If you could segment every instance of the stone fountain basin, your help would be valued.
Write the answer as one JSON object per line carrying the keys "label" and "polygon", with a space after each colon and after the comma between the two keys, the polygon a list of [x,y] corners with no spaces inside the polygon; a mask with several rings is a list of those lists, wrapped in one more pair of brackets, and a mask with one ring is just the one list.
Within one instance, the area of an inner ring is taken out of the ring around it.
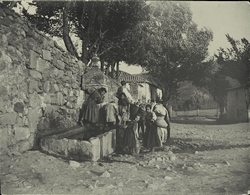
{"label": "stone fountain basin", "polygon": [[97,161],[102,158],[114,152],[116,145],[116,129],[112,129],[102,134],[99,129],[95,129],[86,127],[77,127],[72,129],[71,129],[55,134],[45,136],[41,138],[40,142],[40,146],[43,151],[49,154],[57,156],[65,159],[69,159],[79,161]]}

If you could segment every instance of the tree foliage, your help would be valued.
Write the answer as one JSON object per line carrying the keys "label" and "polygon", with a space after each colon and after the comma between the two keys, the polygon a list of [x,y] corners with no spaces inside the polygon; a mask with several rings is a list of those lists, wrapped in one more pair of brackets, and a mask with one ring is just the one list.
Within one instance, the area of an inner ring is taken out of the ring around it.
{"label": "tree foliage", "polygon": [[222,65],[223,67],[224,74],[238,80],[239,81],[241,85],[245,85],[250,84],[250,44],[248,40],[244,38],[243,37],[240,41],[234,39],[228,34],[226,34],[226,37],[231,46],[231,48],[224,49],[222,48],[219,49],[219,53],[220,54],[216,55],[218,63]]}
{"label": "tree foliage", "polygon": [[[107,61],[116,58],[115,61],[123,60],[124,56],[124,51],[123,47],[124,39],[124,34],[141,20],[143,20],[147,13],[143,7],[145,7],[145,2],[141,1],[105,1],[101,2],[95,1],[67,1],[63,2],[53,1],[37,1],[33,3],[37,8],[36,15],[30,15],[26,12],[23,13],[32,21],[37,24],[37,28],[53,36],[63,37],[66,47],[70,53],[85,62],[87,62],[95,53],[102,57],[100,59]],[[70,33],[75,34],[82,42],[82,49],[80,54],[77,53],[71,40]]]}
{"label": "tree foliage", "polygon": [[228,34],[226,34],[226,37],[231,46],[231,48],[224,49],[222,48],[219,49],[219,53],[220,54],[216,55],[218,63],[222,66],[222,68],[223,74],[237,80],[241,85],[245,87],[246,107],[247,111],[249,109],[250,99],[250,44],[248,40],[244,38],[243,37],[240,41],[234,39]]}
{"label": "tree foliage", "polygon": [[147,69],[154,77],[158,79],[158,83],[161,83],[164,90],[165,101],[167,101],[176,94],[179,82],[193,77],[192,71],[208,56],[208,46],[213,37],[211,31],[207,29],[198,29],[196,24],[192,20],[192,14],[187,4],[183,2],[152,2],[150,5],[150,19],[140,24],[134,32],[133,36],[135,45],[133,50],[130,53],[132,57],[131,62],[135,61]]}
{"label": "tree foliage", "polygon": [[[244,38],[239,41],[235,40],[227,34],[226,37],[231,46],[232,47],[225,49],[220,47],[218,55],[215,55],[216,61],[212,59],[208,61],[201,64],[194,72],[196,76],[192,80],[195,85],[199,87],[205,87],[210,93],[214,99],[217,103],[220,109],[220,114],[223,114],[226,105],[227,93],[227,89],[234,86],[229,81],[233,79],[237,80],[240,85],[246,86],[246,93],[249,93],[250,65],[250,45],[248,41]],[[249,100],[247,100],[247,106],[249,106]]]}

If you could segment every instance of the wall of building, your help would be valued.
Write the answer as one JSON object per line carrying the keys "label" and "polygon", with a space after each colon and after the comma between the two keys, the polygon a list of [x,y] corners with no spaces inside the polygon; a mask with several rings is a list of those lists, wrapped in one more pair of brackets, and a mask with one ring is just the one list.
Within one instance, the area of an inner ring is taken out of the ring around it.
{"label": "wall of building", "polygon": [[[49,133],[59,131],[76,125],[79,115],[80,108],[86,97],[81,87],[82,83],[83,74],[86,68],[84,64],[58,46],[57,43],[32,27],[33,25],[13,11],[6,8],[0,8],[0,105],[0,118],[1,152],[5,153],[9,151],[23,152],[37,145],[38,139],[42,136]],[[110,80],[105,83],[109,86],[109,92],[113,94],[119,85]],[[113,96],[109,94],[107,101]]]}
{"label": "wall of building", "polygon": [[138,99],[142,100],[141,101],[141,102],[146,103],[149,101],[147,100],[151,100],[151,94],[150,85],[147,83],[140,83],[138,87]]}
{"label": "wall of building", "polygon": [[131,95],[135,102],[136,101],[137,103],[139,95],[138,90],[138,84],[133,82],[128,84],[130,85],[129,90]]}
{"label": "wall of building", "polygon": [[228,121],[233,122],[246,122],[248,119],[248,113],[246,103],[245,89],[243,88],[236,88],[238,89],[233,89],[228,91],[227,94],[227,117]]}

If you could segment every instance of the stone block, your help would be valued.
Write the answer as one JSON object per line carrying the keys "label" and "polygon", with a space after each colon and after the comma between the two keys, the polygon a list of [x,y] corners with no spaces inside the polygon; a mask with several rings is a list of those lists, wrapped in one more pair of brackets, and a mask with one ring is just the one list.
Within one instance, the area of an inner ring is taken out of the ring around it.
{"label": "stone block", "polygon": [[42,101],[39,95],[35,93],[33,94],[29,94],[29,105],[33,108],[40,107],[42,103]]}
{"label": "stone block", "polygon": [[61,70],[63,70],[65,67],[65,63],[63,61],[59,60],[57,60],[56,67]]}
{"label": "stone block", "polygon": [[90,142],[86,141],[77,141],[77,146],[74,150],[75,155],[74,153],[74,159],[75,159],[80,161],[91,160],[93,155],[92,154],[92,144]]}
{"label": "stone block", "polygon": [[6,86],[0,86],[0,96],[3,100],[4,101],[9,99],[8,96],[8,91]]}
{"label": "stone block", "polygon": [[64,71],[60,70],[58,70],[58,76],[59,78],[63,78],[64,76]]}
{"label": "stone block", "polygon": [[55,154],[60,156],[67,157],[68,155],[68,139],[51,139],[50,141],[49,150],[48,152],[52,154]]}
{"label": "stone block", "polygon": [[15,139],[18,141],[24,140],[28,139],[30,135],[30,131],[29,128],[21,127],[15,127],[14,129]]}
{"label": "stone block", "polygon": [[16,122],[16,126],[19,127],[23,127],[23,118],[19,116],[18,115]]}
{"label": "stone block", "polygon": [[32,77],[36,79],[42,79],[42,76],[40,72],[34,70],[30,70],[30,72],[29,72],[31,77]]}
{"label": "stone block", "polygon": [[22,102],[18,102],[14,104],[14,111],[18,113],[23,113],[24,109],[24,104]]}
{"label": "stone block", "polygon": [[29,122],[27,116],[23,116],[22,120],[23,120],[22,124],[24,125],[22,126],[26,126],[25,127],[29,125]]}
{"label": "stone block", "polygon": [[106,133],[106,139],[107,149],[105,155],[106,156],[114,152],[112,145],[112,132],[110,131]]}
{"label": "stone block", "polygon": [[73,107],[72,103],[68,102],[66,102],[66,107],[72,109]]}
{"label": "stone block", "polygon": [[108,143],[107,133],[105,133],[98,136],[98,137],[100,141],[100,158],[102,158],[107,155],[108,145],[107,141]]}
{"label": "stone block", "polygon": [[42,95],[44,95],[43,99],[44,103],[49,104],[51,103],[51,99],[49,94],[45,93]]}
{"label": "stone block", "polygon": [[36,130],[37,128],[37,126],[39,119],[40,114],[38,109],[30,109],[28,114],[27,116],[29,124],[29,128],[32,129]]}
{"label": "stone block", "polygon": [[50,90],[50,81],[45,81],[44,86],[45,87],[43,87],[45,92],[48,93]]}
{"label": "stone block", "polygon": [[39,143],[42,150],[48,152],[50,151],[50,145],[52,138],[48,137],[41,137],[40,142],[41,143]]}
{"label": "stone block", "polygon": [[39,57],[37,53],[32,50],[30,50],[30,61],[29,68],[36,69],[38,57]]}
{"label": "stone block", "polygon": [[2,155],[2,151],[6,151],[8,146],[8,137],[9,137],[7,128],[0,128],[0,151]]}
{"label": "stone block", "polygon": [[22,153],[30,149],[30,145],[29,141],[23,141],[18,144],[19,146],[19,152]]}
{"label": "stone block", "polygon": [[42,50],[43,52],[43,59],[46,60],[50,61],[52,59],[50,51],[46,50]]}
{"label": "stone block", "polygon": [[43,77],[45,81],[49,80],[52,75],[50,74],[52,74],[51,71],[52,70],[44,70],[43,75]]}
{"label": "stone block", "polygon": [[92,161],[96,161],[100,159],[101,158],[100,153],[100,139],[97,137],[92,137],[94,138],[90,138],[89,141],[92,145],[92,150],[90,154],[92,158],[91,159]]}
{"label": "stone block", "polygon": [[33,93],[35,90],[35,92],[39,92],[40,90],[38,86],[38,81],[37,81],[33,79],[31,79],[28,86],[29,86],[28,89],[29,93]]}
{"label": "stone block", "polygon": [[30,148],[31,148],[36,144],[37,146],[37,143],[35,143],[35,134],[36,133],[32,132],[29,137],[28,139]]}
{"label": "stone block", "polygon": [[61,92],[57,92],[57,105],[63,105],[65,100],[64,101],[64,97],[62,93]]}
{"label": "stone block", "polygon": [[74,96],[74,91],[71,89],[70,88],[69,95],[70,97]]}
{"label": "stone block", "polygon": [[59,85],[55,84],[52,86],[54,87],[54,91],[55,93],[60,91],[58,86]]}
{"label": "stone block", "polygon": [[47,62],[41,58],[38,58],[37,61],[36,70],[39,72],[43,73],[46,67],[48,67]]}
{"label": "stone block", "polygon": [[13,113],[7,113],[0,116],[0,124],[5,125],[14,125],[16,122],[18,115],[16,112],[11,112]]}

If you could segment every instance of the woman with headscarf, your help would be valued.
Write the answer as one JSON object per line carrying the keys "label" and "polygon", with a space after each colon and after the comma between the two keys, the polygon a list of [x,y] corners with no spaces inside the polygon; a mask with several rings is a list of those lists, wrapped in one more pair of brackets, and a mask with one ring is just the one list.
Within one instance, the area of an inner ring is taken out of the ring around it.
{"label": "woman with headscarf", "polygon": [[94,92],[90,94],[88,98],[83,107],[83,112],[82,119],[83,121],[87,121],[91,123],[98,123],[99,121],[99,112],[100,108],[99,104],[103,103],[104,99],[105,96],[104,96],[107,91],[106,88],[101,88],[94,91]]}

